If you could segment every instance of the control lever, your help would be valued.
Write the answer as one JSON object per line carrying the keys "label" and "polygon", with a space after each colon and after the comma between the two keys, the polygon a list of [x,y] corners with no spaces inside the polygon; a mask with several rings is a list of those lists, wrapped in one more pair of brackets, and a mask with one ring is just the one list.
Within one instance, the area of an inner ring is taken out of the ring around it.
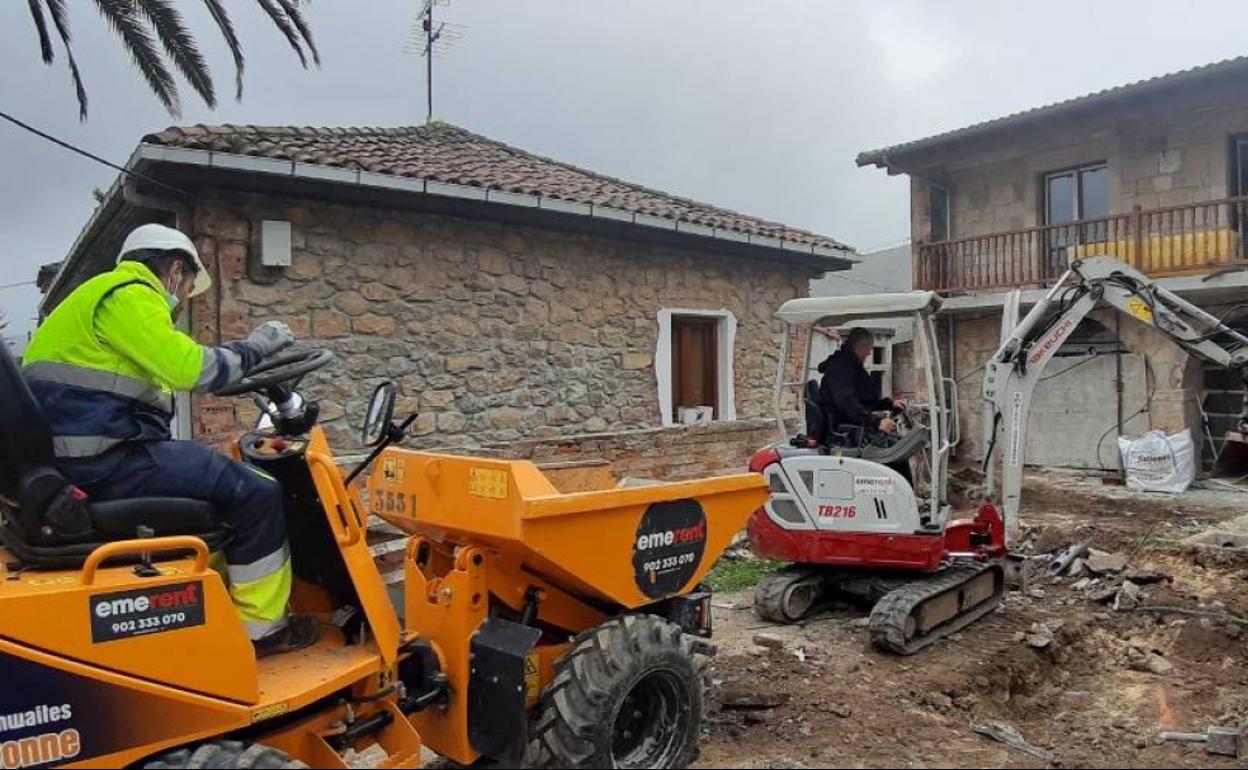
{"label": "control lever", "polygon": [[[141,563],[135,567],[134,572],[138,577],[145,578],[152,578],[160,576],[160,572],[152,564],[153,559],[152,552],[145,551],[140,555]],[[145,525],[141,525],[136,528],[136,537],[141,540],[153,539],[156,534],[154,529]]]}

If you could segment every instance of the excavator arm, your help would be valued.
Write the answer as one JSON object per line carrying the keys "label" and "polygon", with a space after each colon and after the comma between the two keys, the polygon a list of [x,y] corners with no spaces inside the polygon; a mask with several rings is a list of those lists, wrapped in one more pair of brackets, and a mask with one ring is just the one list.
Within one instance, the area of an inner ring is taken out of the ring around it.
{"label": "excavator arm", "polygon": [[1017,535],[1029,415],[1034,392],[1052,358],[1088,314],[1104,303],[1158,330],[1197,358],[1238,372],[1246,384],[1245,411],[1238,428],[1248,436],[1248,338],[1226,325],[1223,321],[1160,286],[1140,272],[1110,257],[1098,257],[1075,263],[1007,336],[984,370],[983,393],[989,422],[986,460],[988,496],[994,495],[997,465],[1001,465],[1002,509],[1009,541]]}

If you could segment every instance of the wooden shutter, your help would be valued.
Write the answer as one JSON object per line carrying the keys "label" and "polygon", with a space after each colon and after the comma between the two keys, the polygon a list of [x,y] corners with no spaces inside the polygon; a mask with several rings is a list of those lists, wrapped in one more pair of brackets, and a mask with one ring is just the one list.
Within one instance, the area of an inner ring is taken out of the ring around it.
{"label": "wooden shutter", "polygon": [[718,400],[718,319],[692,316],[675,316],[673,320],[672,330],[673,338],[673,419],[678,419],[680,407],[713,406],[715,419],[719,419],[720,415]]}

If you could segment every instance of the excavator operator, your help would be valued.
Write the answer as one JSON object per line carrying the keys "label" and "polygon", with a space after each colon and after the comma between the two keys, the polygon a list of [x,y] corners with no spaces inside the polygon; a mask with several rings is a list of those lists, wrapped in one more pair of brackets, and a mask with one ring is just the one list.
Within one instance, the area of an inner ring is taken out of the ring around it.
{"label": "excavator operator", "polygon": [[211,279],[191,239],[178,230],[155,224],[139,226],[124,240],[115,269],[87,280],[64,299],[37,330],[23,358],[24,375],[50,423],[59,470],[92,498],[103,500],[143,497],[174,497],[210,501],[235,535],[224,550],[231,598],[260,657],[311,646],[320,632],[315,618],[289,615],[287,607],[293,579],[280,487],[273,478],[192,441],[172,441],[173,391],[212,392],[239,381],[262,360],[295,342],[285,323],[270,321],[260,325],[245,340],[205,348],[173,326],[179,308],[211,287]]}
{"label": "excavator operator", "polygon": [[898,426],[891,414],[905,409],[902,402],[881,395],[879,386],[865,368],[864,363],[872,354],[875,336],[865,328],[858,327],[849,331],[840,349],[819,364],[818,371],[823,375],[820,386],[820,402],[829,419],[829,429],[836,433],[853,432],[856,443],[860,443],[874,430],[886,434],[897,434]]}

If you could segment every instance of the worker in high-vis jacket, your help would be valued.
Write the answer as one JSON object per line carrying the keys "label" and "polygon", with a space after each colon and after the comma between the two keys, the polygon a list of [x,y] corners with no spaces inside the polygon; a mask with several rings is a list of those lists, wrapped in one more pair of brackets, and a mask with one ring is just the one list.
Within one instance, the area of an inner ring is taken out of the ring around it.
{"label": "worker in high-vis jacket", "polygon": [[320,630],[314,618],[288,615],[292,573],[280,487],[272,477],[194,442],[172,440],[173,391],[212,392],[238,381],[264,358],[294,343],[288,326],[275,320],[262,324],[244,340],[217,347],[204,347],[174,327],[177,314],[190,298],[209,290],[212,282],[191,239],[177,230],[153,223],[136,228],[124,242],[115,269],[87,280],[60,303],[37,330],[23,358],[24,375],[50,422],[58,467],[72,482],[98,501],[142,497],[175,497],[209,501],[235,535],[224,550],[231,596],[260,657],[307,647],[316,642]]}

